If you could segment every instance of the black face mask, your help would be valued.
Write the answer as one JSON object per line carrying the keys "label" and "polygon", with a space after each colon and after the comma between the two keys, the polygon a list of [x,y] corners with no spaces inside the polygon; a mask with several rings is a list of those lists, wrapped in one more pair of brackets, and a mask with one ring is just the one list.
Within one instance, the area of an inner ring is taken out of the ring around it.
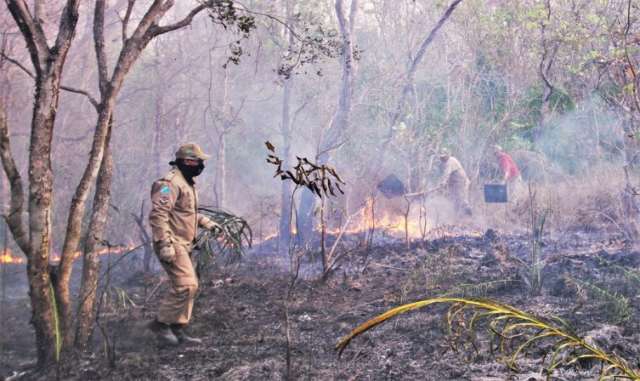
{"label": "black face mask", "polygon": [[187,181],[192,181],[192,178],[197,176],[202,173],[202,172],[205,167],[203,162],[199,160],[199,164],[195,166],[191,165],[186,165],[182,159],[178,159],[174,162],[169,163],[171,164],[175,164],[179,169]]}

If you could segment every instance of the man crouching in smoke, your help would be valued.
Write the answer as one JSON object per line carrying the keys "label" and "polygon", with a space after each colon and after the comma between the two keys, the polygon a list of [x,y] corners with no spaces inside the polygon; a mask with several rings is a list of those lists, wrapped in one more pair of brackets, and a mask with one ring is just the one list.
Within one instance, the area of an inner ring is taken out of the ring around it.
{"label": "man crouching in smoke", "polygon": [[162,178],[153,183],[151,192],[152,208],[149,215],[149,222],[151,227],[154,250],[169,278],[170,288],[168,292],[161,300],[156,319],[148,326],[156,335],[162,344],[175,346],[181,343],[202,343],[201,339],[189,336],[184,331],[191,318],[194,300],[198,287],[198,280],[191,259],[191,253],[198,226],[208,229],[214,229],[217,225],[206,217],[198,213],[198,199],[193,178],[201,173],[204,168],[204,160],[209,158],[197,144],[190,143],[181,145],[175,155],[175,161],[170,162],[172,169]]}

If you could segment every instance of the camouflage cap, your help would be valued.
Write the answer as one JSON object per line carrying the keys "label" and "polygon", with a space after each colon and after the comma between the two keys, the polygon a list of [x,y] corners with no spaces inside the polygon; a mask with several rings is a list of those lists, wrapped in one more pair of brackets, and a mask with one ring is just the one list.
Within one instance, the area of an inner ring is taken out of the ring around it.
{"label": "camouflage cap", "polygon": [[210,158],[211,156],[204,153],[200,147],[200,146],[194,143],[186,143],[181,145],[175,154],[176,159],[183,159],[206,160]]}
{"label": "camouflage cap", "polygon": [[438,156],[441,158],[447,158],[451,156],[451,154],[450,150],[446,148],[442,148],[440,151]]}

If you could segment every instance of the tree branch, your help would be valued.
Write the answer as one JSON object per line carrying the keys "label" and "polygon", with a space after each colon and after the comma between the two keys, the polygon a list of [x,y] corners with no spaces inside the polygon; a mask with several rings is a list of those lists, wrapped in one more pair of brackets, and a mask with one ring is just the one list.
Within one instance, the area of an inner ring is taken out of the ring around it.
{"label": "tree branch", "polygon": [[[84,90],[68,86],[61,85],[60,88],[65,91],[82,95],[84,95],[96,110],[98,109],[99,105],[96,99],[88,92]],[[18,61],[8,56],[4,53],[0,52],[0,56],[15,65],[19,68],[26,74],[30,77],[34,79],[36,78],[34,74],[31,71]]]}
{"label": "tree branch", "polygon": [[425,54],[428,47],[436,37],[437,33],[449,18],[456,8],[463,0],[453,0],[435,25],[421,44],[405,76],[404,84],[394,110],[390,113],[387,126],[386,136],[383,137],[379,153],[372,163],[371,166],[374,177],[378,175],[382,167],[387,150],[393,140],[395,132],[395,127],[403,113],[404,108],[408,95],[412,92],[414,85],[414,79],[415,73]]}
{"label": "tree branch", "polygon": [[[267,19],[269,19],[277,23],[282,25],[285,29],[289,31],[294,38],[300,41],[303,40],[301,36],[295,32],[294,28],[288,23],[288,19],[284,21],[277,17],[270,14],[254,11],[250,9],[245,5],[238,1],[233,2],[241,7],[236,9],[239,9],[247,13],[252,15],[261,16]],[[273,42],[280,47],[283,46],[275,39],[273,39]]]}
{"label": "tree branch", "polygon": [[41,0],[34,0],[34,16],[33,14],[34,19],[34,23],[41,25],[42,24],[43,8],[43,1]]}
{"label": "tree branch", "polygon": [[157,23],[174,4],[174,0],[154,0],[138,24],[130,38],[128,38],[122,48],[109,82],[109,89],[119,89],[123,82],[126,74],[137,59],[142,51],[146,46],[155,36],[152,31],[153,27],[157,27]]}
{"label": "tree branch", "polygon": [[353,39],[353,34],[355,22],[355,18],[357,13],[358,5],[358,0],[352,0],[351,5],[349,17],[349,25],[350,33]]}
{"label": "tree branch", "polygon": [[449,6],[441,17],[438,22],[430,32],[426,39],[422,43],[414,59],[408,72],[409,80],[412,81],[418,65],[421,61],[425,53],[427,48],[433,40],[439,30],[444,24],[448,19],[458,5],[463,0],[454,0]]}
{"label": "tree branch", "polygon": [[31,71],[18,61],[8,56],[3,52],[0,52],[0,56],[5,59],[11,63],[15,65],[32,78],[35,79],[35,76]]}
{"label": "tree branch", "polygon": [[16,242],[20,248],[27,256],[29,252],[29,238],[25,228],[23,219],[24,203],[24,190],[22,180],[11,151],[7,122],[3,104],[0,102],[0,157],[4,171],[10,183],[10,205],[8,215],[4,216],[9,227]]}
{"label": "tree branch", "polygon": [[[559,48],[559,43],[556,43],[551,53],[549,52],[548,43],[546,36],[546,27],[547,25],[544,20],[540,20],[541,39],[541,43],[543,51],[539,65],[538,72],[545,85],[545,94],[542,101],[546,104],[549,100],[555,89],[549,80],[548,76],[556,55]],[[546,14],[546,22],[550,22],[551,18],[551,7],[550,0],[545,0]]]}
{"label": "tree branch", "polygon": [[416,55],[413,60],[409,69],[406,75],[406,81],[396,108],[396,110],[392,115],[389,131],[387,139],[390,140],[393,134],[393,128],[397,122],[401,114],[407,96],[413,87],[413,81],[415,73],[426,52],[427,47],[431,44],[440,28],[442,27],[462,0],[454,0],[449,6],[425,39],[421,44]]}
{"label": "tree branch", "polygon": [[98,112],[99,108],[99,104],[98,102],[91,94],[84,90],[68,86],[61,86],[60,88],[65,91],[78,94],[80,95],[84,95],[91,104]]}
{"label": "tree branch", "polygon": [[[635,67],[634,63],[631,58],[629,53],[628,46],[628,35],[630,30],[631,24],[631,0],[628,0],[627,7],[627,13],[626,24],[624,32],[624,38],[623,42],[625,57],[630,73],[631,73],[633,86],[632,87],[632,99],[637,112],[640,112],[640,102],[638,90],[638,78]],[[623,79],[627,76],[623,74]]]}
{"label": "tree branch", "polygon": [[71,45],[72,40],[76,30],[77,21],[79,16],[78,11],[80,0],[68,0],[62,12],[60,20],[58,33],[54,47],[49,51],[53,57],[55,66],[62,65],[65,59],[67,53]]}
{"label": "tree branch", "polygon": [[122,41],[123,45],[125,44],[127,37],[127,28],[133,8],[134,5],[136,0],[126,0],[128,1],[127,6],[124,17],[122,20]]}
{"label": "tree branch", "polygon": [[22,34],[24,38],[36,72],[40,72],[46,63],[46,59],[49,54],[49,50],[43,30],[34,21],[24,0],[6,0],[8,8],[11,14]]}
{"label": "tree branch", "polygon": [[93,35],[94,39],[94,48],[96,55],[98,69],[99,85],[101,96],[104,99],[106,91],[106,87],[108,84],[108,71],[106,54],[105,50],[104,31],[105,0],[96,0],[94,15]]}
{"label": "tree branch", "polygon": [[151,28],[150,32],[154,37],[159,35],[179,29],[190,25],[193,19],[196,15],[208,7],[206,4],[201,4],[190,11],[188,15],[181,20],[175,23],[164,26],[156,26]]}

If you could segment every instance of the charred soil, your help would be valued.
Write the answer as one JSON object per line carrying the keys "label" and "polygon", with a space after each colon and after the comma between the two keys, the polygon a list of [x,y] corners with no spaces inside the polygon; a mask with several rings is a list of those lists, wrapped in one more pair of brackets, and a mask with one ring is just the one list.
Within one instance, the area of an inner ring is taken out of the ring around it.
{"label": "charred soil", "polygon": [[[637,288],[640,284],[640,255],[621,239],[608,235],[595,233],[547,234],[540,241],[542,260],[542,290],[537,296],[528,289],[526,263],[531,247],[527,233],[503,235],[499,232],[489,231],[483,234],[462,233],[407,245],[389,238],[369,248],[363,247],[354,250],[340,262],[340,266],[325,283],[311,262],[305,263],[287,304],[286,296],[291,278],[285,268],[286,259],[276,257],[267,244],[253,251],[238,265],[217,267],[203,276],[190,333],[203,339],[203,345],[160,348],[144,324],[153,317],[163,287],[161,274],[151,276],[133,275],[120,268],[113,282],[115,291],[106,295],[92,353],[82,356],[61,379],[148,380],[268,380],[291,379],[342,379],[365,380],[407,379],[438,380],[529,380],[546,379],[542,371],[543,349],[533,349],[520,359],[520,372],[509,371],[497,353],[490,353],[489,334],[480,330],[475,340],[478,349],[452,348],[444,320],[447,306],[437,306],[401,316],[356,339],[339,358],[334,348],[336,341],[360,323],[399,304],[444,294],[490,298],[542,316],[558,316],[566,320],[581,334],[605,349],[629,360],[637,358],[640,348]],[[28,322],[28,298],[5,300],[0,367],[0,377],[23,374],[22,379],[32,379],[33,335]],[[553,379],[582,380],[597,377],[599,366],[592,363],[574,367],[558,369]]]}

